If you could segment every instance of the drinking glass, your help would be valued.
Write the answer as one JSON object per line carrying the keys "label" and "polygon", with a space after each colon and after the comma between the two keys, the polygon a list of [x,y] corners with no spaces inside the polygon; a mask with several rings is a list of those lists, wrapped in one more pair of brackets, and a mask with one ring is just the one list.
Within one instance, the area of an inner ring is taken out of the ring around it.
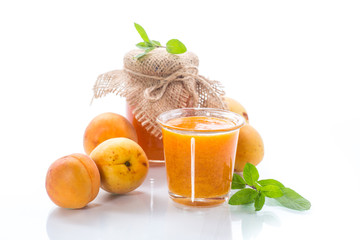
{"label": "drinking glass", "polygon": [[235,113],[225,110],[209,108],[184,108],[171,110],[163,113],[158,116],[157,121],[162,127],[164,151],[168,186],[170,198],[178,203],[191,206],[209,206],[221,204],[227,200],[230,190],[237,147],[238,136],[240,128],[245,124],[245,119],[241,116]]}

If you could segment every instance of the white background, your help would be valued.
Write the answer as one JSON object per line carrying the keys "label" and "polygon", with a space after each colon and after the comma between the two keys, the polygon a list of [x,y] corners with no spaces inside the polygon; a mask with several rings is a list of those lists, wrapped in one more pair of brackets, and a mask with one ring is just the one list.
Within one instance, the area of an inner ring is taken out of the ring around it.
{"label": "white background", "polygon": [[[297,1],[125,1],[14,1],[0,2],[0,112],[0,167],[0,239],[106,239],[259,239],[359,239],[358,226],[360,187],[360,139],[360,100],[358,83],[360,79],[360,3],[356,1],[309,0]],[[275,206],[267,202],[262,212],[254,213],[251,209],[222,207],[202,210],[178,210],[168,201],[162,169],[151,169],[150,174],[156,179],[154,184],[147,179],[144,185],[130,195],[114,199],[102,191],[97,199],[86,209],[74,211],[60,209],[51,202],[45,191],[45,178],[48,166],[59,157],[76,152],[83,152],[82,136],[88,122],[98,114],[108,111],[124,113],[124,100],[112,95],[91,103],[93,84],[99,74],[122,67],[122,56],[141,40],[132,23],[140,23],[152,38],[164,44],[171,38],[177,38],[200,57],[200,73],[208,78],[222,81],[228,95],[242,103],[248,111],[250,122],[262,135],[265,145],[265,158],[258,166],[260,177],[278,179],[310,200],[313,206],[310,211],[300,213]],[[155,204],[160,208],[147,208],[142,205]]]}

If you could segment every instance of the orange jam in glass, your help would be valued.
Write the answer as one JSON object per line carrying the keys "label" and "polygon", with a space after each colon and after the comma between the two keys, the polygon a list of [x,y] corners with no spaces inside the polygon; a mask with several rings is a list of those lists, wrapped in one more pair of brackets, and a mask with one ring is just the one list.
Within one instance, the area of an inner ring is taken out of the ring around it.
{"label": "orange jam in glass", "polygon": [[[240,127],[244,124],[244,119],[240,116],[223,110],[213,109],[199,109],[180,109],[174,110],[164,113],[175,112],[185,112],[182,114],[175,114],[174,118],[167,119],[161,116],[157,119],[163,128],[163,137],[166,167],[169,192],[170,197],[176,202],[192,206],[207,206],[221,204],[227,199],[230,189],[237,146],[237,141]],[[211,114],[213,110],[217,114]]]}
{"label": "orange jam in glass", "polygon": [[127,117],[134,127],[136,131],[138,139],[138,143],[142,148],[146,154],[150,162],[155,163],[163,163],[164,161],[164,157],[163,144],[162,139],[160,139],[150,134],[141,124],[134,116],[132,112],[133,110],[134,109],[127,104]]}

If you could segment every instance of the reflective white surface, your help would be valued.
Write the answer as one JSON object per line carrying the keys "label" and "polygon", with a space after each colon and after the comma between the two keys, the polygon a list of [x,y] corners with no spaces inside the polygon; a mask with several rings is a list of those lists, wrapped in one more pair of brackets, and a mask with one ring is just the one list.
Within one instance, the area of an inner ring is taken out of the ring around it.
{"label": "reflective white surface", "polygon": [[87,239],[117,239],[121,236],[127,236],[136,239],[209,239],[209,237],[216,239],[231,239],[231,219],[228,206],[224,206],[211,208],[192,208],[183,206],[175,203],[169,199],[167,192],[165,167],[152,167],[144,184],[135,191],[123,196],[109,194],[102,191],[96,201],[89,205],[86,209],[73,211],[65,209],[56,208],[50,211],[47,220],[47,233],[50,239],[77,239],[81,236],[86,236]]}
{"label": "reflective white surface", "polygon": [[[360,236],[352,227],[351,217],[360,213],[354,209],[348,212],[347,207],[343,206],[341,201],[332,201],[337,198],[344,198],[343,194],[332,194],[332,188],[347,192],[347,187],[328,181],[332,186],[305,186],[303,192],[310,196],[313,205],[311,211],[299,212],[280,207],[275,201],[267,199],[266,204],[261,212],[255,212],[252,204],[244,206],[232,206],[225,204],[216,207],[202,208],[187,207],[173,202],[168,196],[167,191],[165,166],[151,167],[148,175],[143,185],[136,190],[126,195],[115,195],[102,191],[97,198],[84,209],[78,210],[71,210],[54,207],[49,208],[46,224],[46,231],[49,239],[117,239],[121,236],[130,239],[248,239],[262,239],[273,238],[286,239],[290,236],[294,239],[321,237],[333,237],[355,239],[355,236]],[[360,196],[358,189],[353,189],[352,194],[355,198]],[[330,174],[326,179],[332,179]],[[324,177],[328,174],[320,174]],[[338,177],[344,176],[339,173]]]}

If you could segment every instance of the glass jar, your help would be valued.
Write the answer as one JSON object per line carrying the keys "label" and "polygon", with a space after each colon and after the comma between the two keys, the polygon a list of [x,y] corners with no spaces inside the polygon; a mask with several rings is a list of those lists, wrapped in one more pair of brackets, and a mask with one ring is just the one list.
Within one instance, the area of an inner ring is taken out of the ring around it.
{"label": "glass jar", "polygon": [[164,163],[164,157],[163,144],[162,139],[160,139],[150,134],[133,115],[133,107],[131,107],[127,102],[126,107],[126,111],[127,119],[131,122],[135,129],[138,137],[138,143],[142,148],[145,152],[151,164],[152,163]]}

